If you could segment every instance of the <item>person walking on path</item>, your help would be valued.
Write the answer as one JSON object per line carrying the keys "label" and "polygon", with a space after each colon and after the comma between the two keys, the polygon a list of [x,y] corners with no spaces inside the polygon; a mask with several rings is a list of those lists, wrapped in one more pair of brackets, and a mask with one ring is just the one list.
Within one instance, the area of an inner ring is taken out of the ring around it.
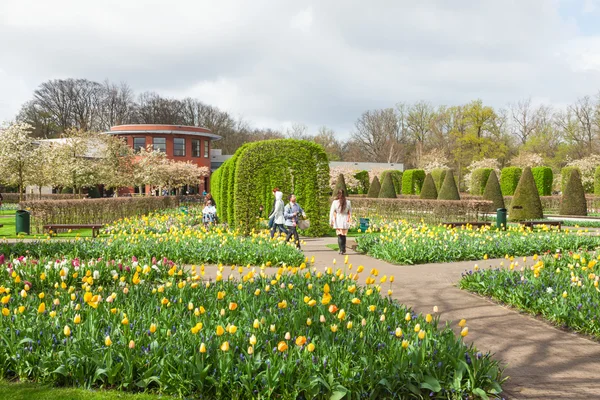
{"label": "person walking on path", "polygon": [[285,208],[283,200],[283,193],[279,191],[275,191],[275,203],[273,211],[271,215],[273,218],[273,222],[270,233],[272,238],[273,238],[276,230],[282,233],[288,234],[288,232],[284,226],[285,219],[284,216],[284,208]]}
{"label": "person walking on path", "polygon": [[292,194],[290,197],[289,203],[285,207],[284,214],[285,220],[285,224],[288,229],[288,234],[286,238],[286,243],[294,235],[294,240],[298,249],[300,249],[300,243],[299,236],[297,230],[298,219],[301,214],[304,218],[306,214],[304,211],[296,201],[296,196]]}
{"label": "person walking on path", "polygon": [[338,237],[339,253],[342,254],[346,254],[346,239],[351,220],[351,205],[349,200],[347,200],[342,189],[339,189],[336,195],[336,199],[332,203],[330,210],[330,226],[335,229]]}

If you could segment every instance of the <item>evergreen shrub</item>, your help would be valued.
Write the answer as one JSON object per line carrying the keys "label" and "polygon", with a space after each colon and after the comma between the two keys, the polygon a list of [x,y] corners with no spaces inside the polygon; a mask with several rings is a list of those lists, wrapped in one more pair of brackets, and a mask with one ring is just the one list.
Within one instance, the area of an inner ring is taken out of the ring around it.
{"label": "evergreen shrub", "polygon": [[433,178],[431,173],[430,173],[426,175],[422,189],[420,195],[420,199],[429,199],[436,200],[438,196],[438,194],[436,186]]}
{"label": "evergreen shrub", "polygon": [[538,219],[543,218],[543,211],[541,202],[537,188],[530,168],[526,167],[523,171],[510,205],[508,216],[508,221],[520,221]]}
{"label": "evergreen shrub", "polygon": [[444,181],[440,190],[438,194],[438,200],[460,200],[460,196],[452,170],[448,169],[445,176]]}
{"label": "evergreen shrub", "polygon": [[367,197],[372,198],[377,198],[379,197],[379,193],[381,189],[381,185],[379,180],[377,176],[375,176],[372,181],[368,192]]}
{"label": "evergreen shrub", "polygon": [[485,189],[486,184],[489,176],[493,169],[491,168],[478,168],[473,171],[471,175],[471,183],[470,181],[471,189],[471,194],[476,195],[482,195]]}
{"label": "evergreen shrub", "polygon": [[483,200],[488,200],[493,202],[493,209],[494,211],[500,208],[505,208],[504,200],[498,180],[495,171],[492,170],[489,175],[483,195]]}
{"label": "evergreen shrub", "polygon": [[562,215],[566,215],[587,216],[587,203],[581,177],[578,169],[572,169],[561,198],[560,213]]}
{"label": "evergreen shrub", "polygon": [[383,179],[383,182],[381,186],[381,191],[380,189],[378,198],[397,198],[396,194],[393,181],[393,175],[390,173],[386,173]]}
{"label": "evergreen shrub", "polygon": [[437,169],[433,169],[431,172],[436,188],[437,192],[438,191],[440,190],[444,180],[446,172],[446,169],[438,168]]}
{"label": "evergreen shrub", "polygon": [[520,178],[522,174],[522,169],[518,167],[507,167],[502,169],[500,179],[500,184],[503,196],[513,196],[518,185]]}
{"label": "evergreen shrub", "polygon": [[401,193],[404,195],[411,195],[420,194],[421,188],[424,182],[425,176],[425,171],[421,169],[411,169],[403,172],[402,177],[402,184]]}
{"label": "evergreen shrub", "polygon": [[532,172],[537,189],[540,196],[548,196],[552,195],[553,174],[552,169],[548,167],[541,166],[539,167],[533,167]]}

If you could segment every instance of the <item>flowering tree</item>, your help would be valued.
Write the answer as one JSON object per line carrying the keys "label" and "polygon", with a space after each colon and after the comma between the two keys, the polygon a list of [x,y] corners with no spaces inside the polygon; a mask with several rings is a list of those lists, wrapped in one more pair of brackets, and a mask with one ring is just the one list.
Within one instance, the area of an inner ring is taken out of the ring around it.
{"label": "flowering tree", "polygon": [[22,123],[10,124],[6,129],[0,131],[0,171],[2,171],[0,178],[10,184],[18,185],[19,191],[19,199],[21,202],[24,185],[27,181],[28,166],[32,161],[36,155],[34,151],[35,147],[32,139],[29,133],[32,128],[30,125]]}
{"label": "flowering tree", "polygon": [[[165,153],[153,150],[152,145],[148,145],[147,148],[140,149],[137,159],[134,165],[134,183],[141,188],[146,185],[161,187],[166,186],[166,179],[163,166],[168,161]],[[139,193],[143,193],[142,189]]]}
{"label": "flowering tree", "polygon": [[498,177],[500,176],[500,165],[497,159],[486,158],[478,161],[474,161],[467,167],[468,173],[464,177],[465,183],[469,192],[472,192],[472,186],[471,188],[472,180],[472,174],[476,169],[485,168],[489,168],[493,169]]}
{"label": "flowering tree", "polygon": [[100,179],[102,183],[108,189],[115,188],[115,193],[118,197],[118,188],[123,187],[128,187],[134,184],[134,156],[133,149],[127,145],[125,141],[118,137],[110,135],[101,135],[102,155],[99,166],[100,172]]}
{"label": "flowering tree", "polygon": [[37,186],[40,200],[42,196],[42,188],[45,186],[54,186],[59,180],[58,171],[60,171],[59,159],[53,145],[42,142],[39,142],[37,146],[34,148],[32,158],[27,166],[27,173],[26,184],[30,185]]}
{"label": "flowering tree", "polygon": [[180,188],[186,185],[197,185],[202,177],[208,176],[210,171],[207,167],[199,167],[195,164],[189,161],[185,162],[178,162],[170,160],[168,163],[163,164],[163,168],[166,168],[167,184],[169,191],[173,188]]}
{"label": "flowering tree", "polygon": [[422,156],[418,164],[419,168],[424,170],[426,174],[427,174],[436,169],[448,169],[449,162],[443,150],[441,149],[434,149]]}
{"label": "flowering tree", "polygon": [[511,159],[510,164],[514,166],[522,168],[529,167],[531,168],[539,166],[543,166],[544,162],[543,158],[540,154],[532,152],[521,151],[519,154]]}
{"label": "flowering tree", "polygon": [[580,170],[582,183],[587,194],[593,192],[594,182],[594,178],[595,170],[600,164],[600,155],[593,155],[580,159],[571,161],[566,165],[576,167]]}
{"label": "flowering tree", "polygon": [[345,181],[347,190],[350,192],[354,192],[357,191],[360,185],[360,181],[353,176],[360,171],[353,168],[342,166],[337,166],[339,167],[330,168],[330,187],[334,190],[339,174],[343,174]]}

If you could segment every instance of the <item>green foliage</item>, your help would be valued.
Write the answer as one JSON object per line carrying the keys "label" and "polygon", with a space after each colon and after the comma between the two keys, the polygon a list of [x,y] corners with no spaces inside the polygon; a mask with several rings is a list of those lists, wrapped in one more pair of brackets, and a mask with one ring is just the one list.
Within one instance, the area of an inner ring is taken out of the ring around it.
{"label": "green foliage", "polygon": [[420,194],[420,198],[423,199],[433,199],[433,200],[437,199],[438,195],[435,183],[431,173],[430,173],[428,174],[427,174]]}
{"label": "green foliage", "polygon": [[518,185],[520,178],[522,174],[522,169],[518,167],[507,167],[502,169],[500,179],[500,184],[503,196],[513,196]]}
{"label": "green foliage", "polygon": [[594,192],[596,196],[600,196],[600,166],[598,167],[597,167],[595,171],[594,182]]}
{"label": "green foliage", "polygon": [[402,177],[402,186],[401,190],[403,195],[411,195],[420,194],[421,188],[424,182],[425,176],[425,171],[420,169],[411,169],[403,172]]}
{"label": "green foliage", "polygon": [[392,177],[392,181],[394,186],[394,188],[396,194],[401,193],[402,187],[402,178],[403,174],[402,171],[396,170],[386,170],[381,173],[380,177],[380,181],[383,185],[385,178],[389,173]]}
{"label": "green foliage", "polygon": [[370,185],[370,188],[368,192],[367,197],[372,198],[377,198],[379,197],[379,193],[381,189],[381,185],[379,180],[377,176],[376,175]]}
{"label": "green foliage", "polygon": [[359,187],[359,194],[367,194],[369,190],[370,186],[369,175],[368,171],[364,170],[355,174],[354,177],[360,182]]}
{"label": "green foliage", "polygon": [[532,172],[537,189],[540,196],[548,196],[552,195],[553,175],[552,169],[548,167],[541,166],[539,167],[533,167]]}
{"label": "green foliage", "polygon": [[62,188],[60,193],[63,194],[74,194],[74,192],[73,188],[65,187]]}
{"label": "green foliage", "polygon": [[564,193],[566,189],[567,182],[573,170],[578,170],[580,174],[580,172],[578,168],[573,166],[568,166],[561,169],[561,192]]}
{"label": "green foliage", "polygon": [[381,189],[379,192],[379,198],[397,198],[396,193],[394,187],[393,178],[391,173],[389,173],[384,175],[382,186],[381,184]]}
{"label": "green foliage", "polygon": [[452,170],[448,169],[446,173],[444,181],[440,190],[438,194],[438,200],[460,200],[460,197],[454,176]]}
{"label": "green foliage", "polygon": [[526,167],[523,171],[509,208],[508,217],[508,221],[520,221],[538,219],[543,218],[543,211],[541,202],[537,188],[530,168]]}
{"label": "green foliage", "polygon": [[440,190],[444,180],[445,176],[447,170],[442,168],[436,168],[438,169],[433,169],[431,172],[436,188],[437,192],[438,191]]}
{"label": "green foliage", "polygon": [[336,184],[333,191],[333,197],[337,196],[338,190],[342,190],[344,194],[344,196],[348,196],[348,192],[346,187],[345,178],[343,174],[339,174],[337,180]]}
{"label": "green foliage", "polygon": [[[310,228],[305,232],[309,235],[320,235],[328,231],[327,216],[329,209],[329,166],[326,153],[320,145],[302,140],[284,139],[286,140],[271,140],[247,143],[238,149],[232,158],[222,165],[223,170],[220,185],[220,204],[216,204],[223,208],[219,215],[225,215],[229,225],[239,229],[247,235],[257,227],[256,213],[262,203],[268,207],[272,202],[272,189],[277,186],[286,195],[295,193],[298,203],[302,206],[311,222]],[[225,182],[224,175],[228,176]]]}
{"label": "green foliage", "polygon": [[493,170],[492,168],[478,168],[473,171],[471,175],[471,194],[476,195],[482,195],[485,189],[488,178]]}
{"label": "green foliage", "polygon": [[564,191],[563,190],[560,211],[560,215],[572,215],[587,216],[587,203],[583,186],[578,169],[572,169]]}
{"label": "green foliage", "polygon": [[[534,268],[528,265],[523,268],[511,270],[504,268],[485,268],[470,274],[464,274],[460,284],[460,288],[478,293],[486,298],[490,297],[508,305],[544,318],[562,328],[567,327],[575,331],[590,335],[600,339],[600,320],[595,317],[598,313],[597,302],[589,300],[598,296],[594,281],[595,275],[585,268],[572,268],[583,259],[594,260],[598,254],[592,253],[577,254],[577,258],[565,251],[559,259],[549,256],[542,258],[544,268]],[[581,286],[573,285],[573,281],[582,282]],[[540,288],[549,288],[541,291]]]}
{"label": "green foliage", "polygon": [[488,200],[493,202],[493,209],[496,210],[499,208],[505,208],[504,198],[503,198],[500,186],[495,171],[492,170],[489,175],[483,195],[483,200]]}

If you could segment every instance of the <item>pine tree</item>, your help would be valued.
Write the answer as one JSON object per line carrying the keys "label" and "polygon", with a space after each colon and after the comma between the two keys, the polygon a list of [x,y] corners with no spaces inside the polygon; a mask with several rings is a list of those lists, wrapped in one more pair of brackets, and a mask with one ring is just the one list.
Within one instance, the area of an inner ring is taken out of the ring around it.
{"label": "pine tree", "polygon": [[391,173],[389,173],[384,176],[383,182],[381,186],[381,191],[380,189],[378,198],[397,198],[394,186],[394,183],[393,178]]}
{"label": "pine tree", "polygon": [[370,185],[369,191],[367,195],[367,197],[372,198],[376,198],[380,195],[379,194],[381,187],[381,185],[377,176],[375,176],[372,181]]}
{"label": "pine tree", "polygon": [[564,192],[562,194],[560,209],[560,215],[572,215],[587,216],[587,203],[584,190],[581,179],[580,174],[578,169],[572,169],[566,184]]}
{"label": "pine tree", "polygon": [[504,198],[503,198],[499,182],[497,177],[495,171],[492,171],[489,176],[484,190],[483,197],[484,200],[488,200],[493,202],[493,206],[494,210],[501,208],[505,208]]}
{"label": "pine tree", "polygon": [[448,169],[445,176],[443,183],[438,195],[438,200],[460,200],[460,196],[456,184],[452,170]]}
{"label": "pine tree", "polygon": [[423,188],[422,186],[420,197],[422,199],[434,199],[434,200],[438,198],[438,194],[434,180],[431,173],[428,173],[424,181]]}
{"label": "pine tree", "polygon": [[543,211],[541,202],[535,181],[530,167],[526,167],[523,171],[511,202],[509,210],[508,221],[522,221],[543,218]]}

